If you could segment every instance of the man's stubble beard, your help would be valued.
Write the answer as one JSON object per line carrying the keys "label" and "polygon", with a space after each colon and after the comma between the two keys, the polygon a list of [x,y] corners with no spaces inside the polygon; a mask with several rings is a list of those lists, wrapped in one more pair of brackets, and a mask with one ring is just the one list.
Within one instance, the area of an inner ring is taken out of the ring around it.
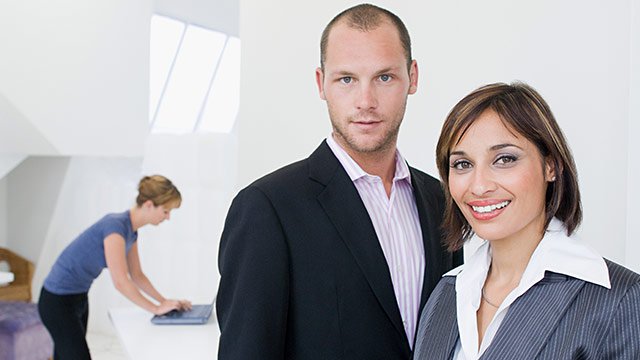
{"label": "man's stubble beard", "polygon": [[[359,153],[370,154],[384,152],[395,146],[399,132],[399,129],[403,119],[406,107],[407,100],[406,98],[398,112],[393,117],[392,127],[388,128],[381,138],[373,144],[369,145],[359,145],[355,137],[350,135],[347,129],[350,123],[357,117],[349,116],[346,122],[338,123],[335,120],[336,117],[329,102],[327,102],[329,114],[335,138],[342,146],[346,146]],[[383,120],[383,124],[389,124],[389,121],[378,116],[374,111],[375,118]],[[363,112],[366,114],[372,112]]]}

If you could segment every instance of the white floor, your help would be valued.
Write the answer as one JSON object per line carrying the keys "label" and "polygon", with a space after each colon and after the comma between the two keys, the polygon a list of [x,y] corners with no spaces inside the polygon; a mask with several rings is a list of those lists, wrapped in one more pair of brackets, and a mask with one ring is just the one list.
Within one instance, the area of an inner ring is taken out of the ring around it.
{"label": "white floor", "polygon": [[98,333],[90,333],[87,334],[87,340],[90,351],[91,352],[92,360],[129,360],[129,359],[121,346],[119,339],[114,335]]}

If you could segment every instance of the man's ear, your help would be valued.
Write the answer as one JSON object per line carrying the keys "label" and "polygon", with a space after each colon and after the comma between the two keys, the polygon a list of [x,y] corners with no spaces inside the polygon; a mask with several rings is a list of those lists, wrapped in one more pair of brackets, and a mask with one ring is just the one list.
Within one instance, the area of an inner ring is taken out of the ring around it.
{"label": "man's ear", "polygon": [[326,97],[324,93],[324,85],[323,87],[324,75],[323,70],[319,67],[318,67],[315,72],[316,82],[318,89],[320,98],[323,100],[326,100]]}
{"label": "man's ear", "polygon": [[409,89],[408,94],[413,94],[417,91],[418,81],[418,68],[416,60],[412,60],[412,62],[409,69],[410,85]]}

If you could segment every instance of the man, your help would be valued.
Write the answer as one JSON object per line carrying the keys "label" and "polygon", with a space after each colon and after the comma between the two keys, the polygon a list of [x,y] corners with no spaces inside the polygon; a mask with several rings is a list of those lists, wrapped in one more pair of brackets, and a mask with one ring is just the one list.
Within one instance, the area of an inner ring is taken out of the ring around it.
{"label": "man", "polygon": [[238,194],[230,208],[221,241],[219,259],[221,279],[217,301],[217,312],[221,331],[219,359],[410,359],[419,311],[443,273],[462,262],[460,254],[448,254],[443,249],[439,227],[444,207],[440,183],[435,179],[408,166],[395,147],[408,96],[417,90],[418,68],[411,56],[409,34],[400,19],[383,9],[365,3],[346,10],[328,24],[321,39],[321,67],[315,71],[320,98],[327,101],[333,132],[309,158],[287,166],[256,181]]}

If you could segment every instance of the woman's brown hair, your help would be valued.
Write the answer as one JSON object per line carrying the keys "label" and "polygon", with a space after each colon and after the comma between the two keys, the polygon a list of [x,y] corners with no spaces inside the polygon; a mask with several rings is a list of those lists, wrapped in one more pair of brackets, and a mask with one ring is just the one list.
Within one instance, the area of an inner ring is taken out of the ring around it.
{"label": "woman's brown hair", "polygon": [[557,217],[565,224],[568,235],[573,233],[582,220],[582,210],[575,162],[564,136],[547,104],[537,91],[528,85],[520,82],[509,84],[497,83],[480,87],[465,97],[452,108],[443,125],[436,149],[436,162],[444,187],[446,207],[442,226],[445,236],[445,245],[452,251],[459,249],[473,234],[473,230],[453,200],[449,191],[450,151],[460,140],[467,130],[482,113],[488,110],[494,111],[500,118],[504,125],[518,136],[522,136],[534,144],[541,154],[554,167],[556,179],[548,184],[545,206],[545,229],[553,217]]}

